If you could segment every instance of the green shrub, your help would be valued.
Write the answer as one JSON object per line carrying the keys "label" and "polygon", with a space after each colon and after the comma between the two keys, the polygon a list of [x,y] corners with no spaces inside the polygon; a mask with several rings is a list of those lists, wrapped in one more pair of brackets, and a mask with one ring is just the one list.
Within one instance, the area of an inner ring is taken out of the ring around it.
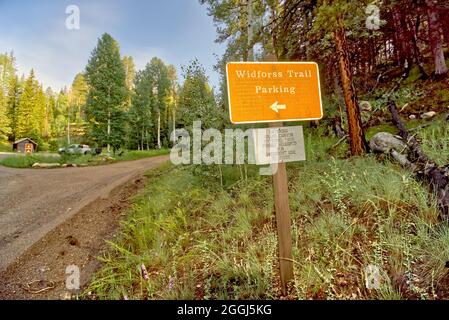
{"label": "green shrub", "polygon": [[7,141],[0,141],[0,152],[12,152],[12,145]]}
{"label": "green shrub", "polygon": [[49,142],[49,151],[53,152],[57,152],[59,147],[58,142],[58,140],[56,139],[51,139]]}
{"label": "green shrub", "polygon": [[407,78],[405,79],[404,84],[412,84],[419,80],[421,77],[422,76],[419,67],[416,65],[414,65],[409,72],[409,74]]}

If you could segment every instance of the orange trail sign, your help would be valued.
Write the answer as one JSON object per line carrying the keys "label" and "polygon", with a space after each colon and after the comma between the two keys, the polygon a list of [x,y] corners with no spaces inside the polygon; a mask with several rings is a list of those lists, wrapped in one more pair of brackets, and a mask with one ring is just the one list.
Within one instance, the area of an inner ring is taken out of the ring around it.
{"label": "orange trail sign", "polygon": [[230,113],[230,119],[233,124],[258,123],[288,121],[320,120],[323,116],[319,72],[318,65],[314,62],[230,62],[226,66],[227,76],[228,94]]}

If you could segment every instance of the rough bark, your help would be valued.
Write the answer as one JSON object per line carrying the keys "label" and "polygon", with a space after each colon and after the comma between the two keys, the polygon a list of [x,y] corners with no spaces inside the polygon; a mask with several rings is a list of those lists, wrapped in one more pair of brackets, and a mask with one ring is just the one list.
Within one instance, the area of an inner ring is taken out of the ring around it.
{"label": "rough bark", "polygon": [[447,10],[442,10],[440,13],[440,20],[442,24],[443,35],[445,40],[446,46],[448,49],[449,47],[449,21],[448,17],[449,13],[449,9],[445,9]]}
{"label": "rough bark", "polygon": [[161,149],[161,115],[159,110],[158,112],[158,118],[157,127],[158,125],[157,130],[157,145],[158,149]]}
{"label": "rough bark", "polygon": [[396,44],[398,51],[398,61],[400,66],[404,68],[408,71],[410,69],[412,60],[412,52],[410,44],[410,34],[406,24],[406,19],[402,9],[403,8],[397,7],[393,9],[393,19],[395,28],[396,36],[397,41]]}
{"label": "rough bark", "polygon": [[346,137],[347,135],[343,128],[342,127],[341,121],[340,117],[336,117],[334,121],[334,124],[333,129],[337,137],[340,138]]}
{"label": "rough bark", "polygon": [[419,30],[421,22],[421,18],[420,13],[418,13],[415,21],[414,22],[410,21],[411,27],[410,25],[411,35],[410,40],[410,44],[413,49],[414,59],[415,57],[415,62],[418,67],[422,77],[420,78],[425,79],[428,77],[424,69],[424,65],[421,53],[418,44],[418,38]]}
{"label": "rough bark", "polygon": [[407,159],[414,167],[413,171],[416,173],[419,178],[429,182],[432,190],[436,194],[439,208],[442,214],[449,220],[449,165],[444,167],[440,167],[427,156],[422,150],[419,143],[407,130],[401,121],[399,117],[396,105],[392,100],[389,104],[390,111],[392,115],[393,122],[401,132],[399,134],[407,145],[409,149]]}
{"label": "rough bark", "polygon": [[359,106],[357,100],[354,87],[351,70],[347,49],[345,30],[343,26],[340,26],[335,32],[335,40],[336,48],[339,60],[339,65],[342,88],[344,93],[348,123],[351,153],[356,156],[364,154],[368,149],[363,130]]}
{"label": "rough bark", "polygon": [[435,76],[445,75],[448,71],[448,69],[445,60],[443,49],[443,44],[440,31],[441,27],[438,7],[435,7],[432,0],[426,0],[429,30],[429,34],[431,47],[434,59],[435,69]]}

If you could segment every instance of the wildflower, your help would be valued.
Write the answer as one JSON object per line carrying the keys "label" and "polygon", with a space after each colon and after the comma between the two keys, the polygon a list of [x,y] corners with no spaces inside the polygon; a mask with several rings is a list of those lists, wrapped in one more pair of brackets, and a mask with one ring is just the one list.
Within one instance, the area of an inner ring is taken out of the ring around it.
{"label": "wildflower", "polygon": [[174,278],[170,276],[169,278],[168,289],[171,291],[174,287]]}
{"label": "wildflower", "polygon": [[144,280],[148,281],[149,280],[149,276],[146,268],[144,264],[142,263],[140,267],[142,276]]}

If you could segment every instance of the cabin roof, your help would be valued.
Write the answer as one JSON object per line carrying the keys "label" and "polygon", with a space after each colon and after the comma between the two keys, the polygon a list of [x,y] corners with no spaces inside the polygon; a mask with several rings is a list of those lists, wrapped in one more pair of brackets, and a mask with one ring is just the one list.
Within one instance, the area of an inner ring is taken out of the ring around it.
{"label": "cabin roof", "polygon": [[14,142],[14,145],[18,144],[26,140],[27,140],[34,144],[34,145],[38,145],[36,142],[29,138],[24,138],[20,139]]}

